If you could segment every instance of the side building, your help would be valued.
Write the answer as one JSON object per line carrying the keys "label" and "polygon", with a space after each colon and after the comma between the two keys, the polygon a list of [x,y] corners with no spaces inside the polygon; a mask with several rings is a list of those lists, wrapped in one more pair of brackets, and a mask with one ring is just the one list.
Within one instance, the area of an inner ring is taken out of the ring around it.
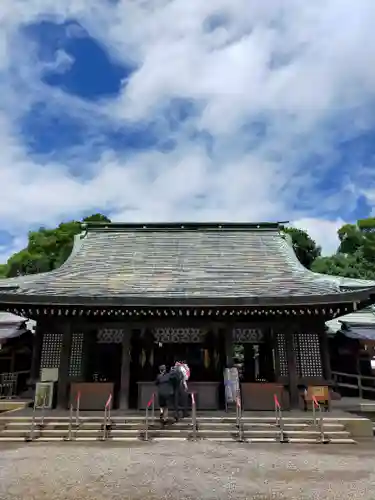
{"label": "side building", "polygon": [[237,223],[131,224],[85,224],[82,234],[76,238],[71,257],[58,269],[51,272],[2,280],[0,284],[0,310],[37,320],[32,365],[32,377],[36,380],[55,381],[56,406],[64,409],[80,392],[82,409],[102,409],[109,394],[113,396],[113,406],[123,409],[144,407],[154,389],[153,383],[160,363],[170,366],[177,360],[186,360],[191,368],[190,390],[196,392],[198,409],[215,409],[224,406],[223,368],[237,364],[241,369],[241,386],[244,409],[273,409],[273,393],[278,394],[285,408],[299,406],[301,388],[307,385],[326,385],[332,382],[325,322],[375,303],[375,282],[346,279],[316,274],[304,268],[297,259],[288,236],[282,232],[278,223],[241,224]]}

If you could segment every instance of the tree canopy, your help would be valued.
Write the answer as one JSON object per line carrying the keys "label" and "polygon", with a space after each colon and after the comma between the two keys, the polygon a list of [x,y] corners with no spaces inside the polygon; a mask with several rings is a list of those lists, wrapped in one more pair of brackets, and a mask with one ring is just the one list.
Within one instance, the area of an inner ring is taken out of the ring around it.
{"label": "tree canopy", "polygon": [[308,235],[306,231],[292,227],[283,227],[283,231],[287,233],[291,237],[294,250],[299,260],[306,268],[310,269],[315,259],[321,255],[321,247],[317,245],[315,241]]}
{"label": "tree canopy", "polygon": [[334,255],[327,257],[319,257],[312,263],[312,270],[316,272],[341,276],[345,277],[367,279],[375,280],[375,218],[359,219],[356,224],[346,224],[338,230],[339,244],[337,251]]}
{"label": "tree canopy", "polygon": [[[336,253],[331,256],[321,256],[321,249],[305,230],[289,227],[282,228],[291,238],[294,250],[301,263],[307,268],[320,273],[353,278],[375,279],[375,218],[360,219],[354,224],[346,224],[338,230],[339,244]],[[74,238],[81,230],[81,222],[111,222],[105,215],[97,213],[78,221],[63,222],[53,229],[42,228],[28,233],[28,244],[25,248],[11,256],[5,264],[0,264],[0,278],[50,271],[59,267],[65,262],[72,250]]]}
{"label": "tree canopy", "polygon": [[60,224],[54,229],[47,229],[43,227],[36,231],[29,232],[28,237],[28,243],[26,247],[9,258],[6,264],[2,264],[0,268],[0,276],[7,277],[11,277],[50,271],[59,267],[64,263],[70,254],[73,248],[74,236],[81,232],[81,222],[112,222],[107,217],[101,214],[94,214],[85,218],[80,222],[76,221],[64,222]]}

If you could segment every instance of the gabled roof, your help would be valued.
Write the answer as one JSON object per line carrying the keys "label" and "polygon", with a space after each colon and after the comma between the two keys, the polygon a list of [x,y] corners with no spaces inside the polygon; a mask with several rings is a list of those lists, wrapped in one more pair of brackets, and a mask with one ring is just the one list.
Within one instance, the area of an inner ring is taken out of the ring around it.
{"label": "gabled roof", "polygon": [[84,303],[85,299],[92,302],[142,305],[148,301],[157,304],[166,301],[174,301],[182,305],[204,301],[212,303],[229,300],[240,305],[283,304],[343,303],[366,300],[375,289],[375,283],[358,281],[349,283],[341,278],[331,277],[310,272],[299,263],[288,238],[280,230],[278,223],[237,224],[233,223],[184,223],[180,224],[90,224],[82,235],[77,236],[71,257],[58,269],[47,273],[19,277],[0,281],[0,304],[19,302],[36,303],[56,303],[60,300],[67,304]]}
{"label": "gabled roof", "polygon": [[342,328],[346,329],[357,326],[362,327],[375,329],[375,307],[372,305],[361,310],[353,312],[349,314],[341,316],[332,320],[326,322],[326,326],[327,326],[330,332],[335,333],[342,329]]}

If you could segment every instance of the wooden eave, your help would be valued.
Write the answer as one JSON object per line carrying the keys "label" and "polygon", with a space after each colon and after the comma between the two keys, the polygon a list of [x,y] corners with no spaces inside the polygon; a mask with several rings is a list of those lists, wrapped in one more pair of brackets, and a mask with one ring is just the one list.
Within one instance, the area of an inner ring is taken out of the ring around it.
{"label": "wooden eave", "polygon": [[[324,295],[273,297],[269,296],[243,297],[225,297],[221,298],[201,297],[168,298],[152,297],[118,297],[114,296],[108,297],[98,296],[88,297],[76,295],[70,296],[29,295],[15,292],[0,294],[0,309],[7,310],[6,306],[19,305],[74,307],[106,307],[125,308],[134,307],[163,308],[188,308],[203,307],[226,308],[230,307],[239,308],[252,308],[267,307],[276,308],[324,306],[346,304],[356,304],[362,303],[362,307],[375,302],[375,287],[366,289],[356,290]],[[356,305],[352,308],[356,310]]]}

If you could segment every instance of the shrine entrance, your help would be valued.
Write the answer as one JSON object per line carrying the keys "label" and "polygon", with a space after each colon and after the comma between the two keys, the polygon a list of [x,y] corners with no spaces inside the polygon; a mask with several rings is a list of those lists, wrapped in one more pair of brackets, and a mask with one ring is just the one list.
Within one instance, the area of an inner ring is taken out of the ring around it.
{"label": "shrine entrance", "polygon": [[232,333],[232,349],[233,363],[238,369],[241,382],[246,383],[271,383],[275,382],[276,372],[276,357],[275,348],[271,333],[257,328],[235,328]]}
{"label": "shrine entrance", "polygon": [[131,376],[130,381],[131,407],[143,408],[149,399],[154,389],[153,383],[158,373],[160,365],[165,364],[168,370],[173,366],[176,361],[184,361],[189,365],[191,372],[189,386],[197,395],[197,400],[201,407],[204,403],[212,409],[219,408],[221,401],[221,394],[220,387],[223,382],[223,370],[225,366],[225,341],[220,331],[208,328],[186,327],[152,327],[138,331],[134,331],[132,337],[131,365],[130,370]]}

